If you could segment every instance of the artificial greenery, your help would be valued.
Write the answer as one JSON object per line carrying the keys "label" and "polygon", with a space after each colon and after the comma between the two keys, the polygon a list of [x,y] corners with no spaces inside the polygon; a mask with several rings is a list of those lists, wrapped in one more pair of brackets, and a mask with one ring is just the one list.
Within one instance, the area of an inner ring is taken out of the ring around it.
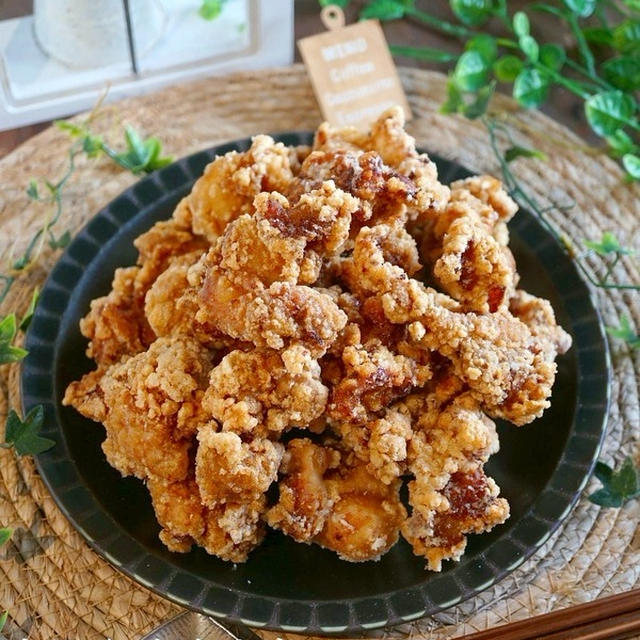
{"label": "artificial greenery", "polygon": [[200,16],[206,20],[213,20],[217,18],[222,11],[224,5],[227,0],[203,0],[198,12]]}
{"label": "artificial greenery", "polygon": [[10,410],[6,421],[5,430],[5,443],[0,443],[0,447],[7,448],[13,447],[19,456],[30,455],[36,455],[45,451],[54,446],[55,442],[50,439],[42,437],[38,434],[43,425],[44,419],[44,410],[42,405],[37,405],[22,420],[14,410]]}
{"label": "artificial greenery", "polygon": [[611,507],[616,508],[621,507],[629,500],[640,497],[640,469],[635,465],[631,457],[627,457],[623,462],[618,471],[614,471],[610,466],[602,462],[596,462],[594,473],[603,486],[588,496],[589,500],[595,504],[605,507]]}
{"label": "artificial greenery", "polygon": [[[529,4],[525,11],[510,12],[506,0],[449,0],[450,10],[457,23],[442,19],[417,8],[415,0],[368,0],[361,8],[359,17],[394,20],[407,17],[460,40],[460,50],[454,54],[429,47],[391,46],[392,53],[424,60],[455,63],[451,69],[447,98],[441,109],[446,113],[460,113],[473,119],[485,115],[491,95],[499,84],[509,87],[514,98],[525,108],[539,107],[547,101],[551,87],[558,86],[582,99],[586,119],[593,132],[602,138],[609,154],[620,159],[629,179],[640,180],[640,159],[638,107],[636,95],[640,87],[640,5],[637,0],[554,0]],[[531,28],[530,16],[544,12],[549,13],[565,24],[573,42],[571,50],[556,42],[544,42]],[[501,27],[501,34],[496,36],[478,31],[490,21]],[[321,5],[338,4],[344,8],[350,1],[319,0]]]}

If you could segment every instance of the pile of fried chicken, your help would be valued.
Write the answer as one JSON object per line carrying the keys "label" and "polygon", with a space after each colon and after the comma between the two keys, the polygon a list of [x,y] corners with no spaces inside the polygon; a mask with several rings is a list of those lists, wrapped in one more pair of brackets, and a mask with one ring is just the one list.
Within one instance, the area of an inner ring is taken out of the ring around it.
{"label": "pile of fried chicken", "polygon": [[[69,385],[63,403],[105,426],[104,454],[113,468],[146,482],[161,530],[160,538],[171,551],[187,552],[194,543],[226,561],[243,562],[272,526],[299,542],[319,544],[351,562],[379,559],[402,535],[435,572],[445,559],[460,559],[469,533],[484,533],[507,519],[510,507],[482,466],[499,447],[495,417],[523,426],[547,409],[556,371],[555,357],[570,348],[571,338],[557,325],[549,302],[520,290],[506,224],[518,208],[495,178],[479,175],[444,186],[438,181],[436,166],[405,131],[401,109],[385,111],[368,133],[320,125],[312,147],[288,147],[263,134],[255,137],[249,150],[217,156],[168,220],[159,222],[137,239],[138,265],[116,270],[111,293],[94,301],[80,327],[97,368]],[[399,496],[403,481],[408,485],[409,513]]]}

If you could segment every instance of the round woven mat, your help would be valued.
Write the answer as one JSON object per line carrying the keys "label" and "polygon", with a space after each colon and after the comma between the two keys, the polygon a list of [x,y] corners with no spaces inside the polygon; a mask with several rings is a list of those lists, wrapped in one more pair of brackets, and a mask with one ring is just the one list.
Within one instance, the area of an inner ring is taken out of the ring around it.
{"label": "round woven mat", "polygon": [[[28,458],[19,460],[12,451],[0,450],[0,526],[14,527],[12,540],[0,549],[0,609],[11,613],[4,633],[10,638],[90,640],[94,639],[134,640],[177,613],[179,608],[125,578],[92,551],[60,513]],[[379,633],[387,637],[447,638],[629,589],[640,582],[640,541],[638,500],[619,510],[602,510],[582,498],[565,524],[531,560],[493,588],[441,615]],[[303,67],[297,67],[204,80],[118,103],[101,111],[91,127],[119,144],[124,121],[148,135],[159,135],[167,152],[179,157],[224,141],[262,132],[316,128],[321,118]],[[518,144],[540,148],[549,155],[549,161],[516,160],[512,168],[537,198],[577,203],[567,214],[552,213],[555,224],[571,239],[599,238],[604,230],[614,231],[622,241],[640,250],[640,188],[623,183],[621,170],[610,160],[580,151],[581,141],[563,127],[537,112],[522,112],[507,98],[497,97],[492,105],[510,119]],[[24,191],[30,177],[55,179],[64,173],[69,142],[66,134],[50,127],[0,161],[0,257],[21,248],[47,211],[27,199]],[[421,145],[477,171],[499,173],[483,124],[437,113],[444,96],[445,79],[441,74],[402,68],[400,72],[415,117],[408,128]],[[617,463],[627,454],[638,456],[640,352],[632,353],[622,342],[612,342],[614,372],[609,427],[601,459]],[[136,179],[104,159],[81,160],[65,194],[63,228],[80,229],[90,217]],[[598,289],[596,296],[606,323],[615,327],[626,313],[637,330],[640,326],[639,293]],[[58,255],[46,249],[39,266],[18,280],[0,311],[25,310],[34,286],[41,284]],[[4,424],[9,407],[19,408],[19,366],[0,367],[0,426]],[[618,282],[638,280],[638,273],[631,260],[623,259],[614,273]],[[592,481],[587,490],[593,491],[599,483]]]}

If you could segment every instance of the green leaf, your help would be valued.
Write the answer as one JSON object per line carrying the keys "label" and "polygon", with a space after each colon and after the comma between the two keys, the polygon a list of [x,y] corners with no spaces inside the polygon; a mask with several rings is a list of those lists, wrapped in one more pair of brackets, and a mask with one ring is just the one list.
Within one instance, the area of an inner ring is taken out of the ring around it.
{"label": "green leaf", "polygon": [[520,48],[529,60],[534,63],[538,61],[539,55],[539,45],[533,37],[529,35],[522,35],[519,40],[519,44]]}
{"label": "green leaf", "polygon": [[458,59],[458,55],[442,51],[438,49],[427,47],[419,47],[395,45],[390,45],[389,48],[393,55],[409,57],[414,59],[441,62],[450,62]]}
{"label": "green leaf", "polygon": [[588,98],[585,102],[585,111],[587,119],[592,129],[601,136],[611,135],[626,124],[627,124],[632,117],[635,109],[635,104],[632,97],[618,90],[613,90],[596,94]]}
{"label": "green leaf", "polygon": [[552,43],[547,43],[540,46],[539,58],[540,62],[546,67],[554,71],[559,71],[562,67],[566,59],[566,52],[560,45]]}
{"label": "green leaf", "polygon": [[16,335],[18,327],[15,314],[11,313],[3,318],[0,322],[0,342],[12,342]]}
{"label": "green leaf", "polygon": [[482,88],[477,92],[475,100],[468,105],[465,106],[462,111],[465,116],[470,119],[475,119],[485,114],[491,99],[495,91],[496,84],[495,80],[488,85]]}
{"label": "green leaf", "polygon": [[624,4],[625,4],[632,9],[636,11],[640,11],[640,0],[623,0]]}
{"label": "green leaf", "polygon": [[463,91],[476,91],[487,84],[490,66],[479,51],[465,51],[460,57],[454,71],[453,77],[459,88]]}
{"label": "green leaf", "polygon": [[629,135],[621,129],[618,129],[614,134],[606,137],[606,140],[613,153],[612,155],[620,157],[630,153],[634,153],[637,149],[637,147]]}
{"label": "green leaf", "polygon": [[62,234],[59,237],[50,239],[49,244],[51,248],[55,250],[55,249],[64,248],[68,246],[71,240],[71,235],[68,229]]}
{"label": "green leaf", "polygon": [[582,32],[587,42],[595,44],[610,46],[613,44],[613,33],[611,29],[599,27],[586,27]]}
{"label": "green leaf", "polygon": [[8,611],[4,611],[0,616],[0,630],[1,632],[5,625],[8,617]]}
{"label": "green leaf", "polygon": [[127,146],[127,151],[120,153],[109,153],[110,157],[121,166],[135,174],[143,172],[149,173],[159,168],[166,166],[172,162],[172,157],[161,157],[161,144],[159,140],[153,137],[143,140],[135,130],[128,125],[125,130],[125,138]]}
{"label": "green leaf", "polygon": [[222,10],[225,0],[203,0],[202,4],[198,12],[200,16],[206,20],[213,20],[217,18],[220,14]]}
{"label": "green leaf", "polygon": [[104,142],[102,137],[97,135],[87,134],[82,140],[83,149],[89,157],[94,157],[104,149]]}
{"label": "green leaf", "polygon": [[405,4],[399,0],[372,0],[360,13],[360,19],[378,19],[383,21],[399,19],[403,17],[407,8]]}
{"label": "green leaf", "polygon": [[85,127],[66,120],[57,120],[53,123],[59,130],[67,132],[72,137],[79,137],[86,134],[86,129]]}
{"label": "green leaf", "polygon": [[39,436],[38,433],[43,424],[44,418],[44,410],[41,404],[31,410],[22,421],[16,412],[12,408],[7,418],[5,430],[5,443],[10,446],[13,446],[19,456],[26,455],[36,455],[49,449],[56,444],[53,440]]}
{"label": "green leaf", "polygon": [[530,35],[530,27],[529,20],[526,14],[520,11],[514,14],[513,19],[513,28],[516,35],[520,38],[526,35]]}
{"label": "green leaf", "polygon": [[606,79],[617,88],[627,91],[632,91],[640,89],[640,57],[628,55],[629,56],[622,56],[611,59],[603,63],[602,70]]}
{"label": "green leaf", "polygon": [[450,0],[450,5],[453,12],[462,23],[469,26],[479,26],[488,20],[494,13],[493,0]]}
{"label": "green leaf", "polygon": [[31,299],[28,307],[25,313],[20,322],[19,327],[21,331],[26,331],[32,319],[39,296],[40,291],[39,287],[35,287],[33,291]]}
{"label": "green leaf", "polygon": [[519,146],[512,146],[505,151],[505,159],[507,163],[512,161],[519,157],[536,158],[547,161],[548,157],[545,153],[539,150],[527,148]]}
{"label": "green leaf", "polygon": [[565,5],[573,12],[579,16],[585,18],[590,16],[594,11],[597,4],[597,0],[564,0]]}
{"label": "green leaf", "polygon": [[627,172],[630,177],[634,180],[640,180],[640,158],[638,155],[627,153],[622,158],[623,165]]}
{"label": "green leaf", "polygon": [[4,545],[11,537],[13,533],[13,529],[6,527],[2,528],[0,528],[0,546]]}
{"label": "green leaf", "polygon": [[608,465],[600,461],[597,461],[594,470],[594,474],[597,479],[604,484],[609,482],[613,473],[613,469]]}
{"label": "green leaf", "polygon": [[31,178],[27,187],[26,192],[28,197],[33,200],[38,200],[39,198],[38,188],[37,181],[33,178]]}
{"label": "green leaf", "polygon": [[447,82],[447,99],[440,108],[440,113],[448,114],[451,113],[458,113],[465,106],[462,92],[461,92],[453,78],[449,78]]}
{"label": "green leaf", "polygon": [[620,318],[620,326],[616,328],[612,327],[606,327],[607,333],[613,337],[620,339],[626,342],[632,349],[636,349],[640,348],[640,335],[636,334],[631,326],[629,317],[625,315]]}
{"label": "green leaf", "polygon": [[625,53],[634,51],[640,47],[640,20],[627,19],[617,26],[613,31],[613,46],[619,51]]}
{"label": "green leaf", "polygon": [[477,51],[484,59],[488,64],[492,64],[495,60],[497,58],[498,48],[495,38],[486,34],[479,34],[470,39],[465,46],[465,50],[470,51]]}
{"label": "green leaf", "polygon": [[599,242],[586,240],[585,243],[586,246],[602,256],[606,256],[610,254],[616,254],[629,255],[632,251],[621,246],[618,240],[613,233],[606,231]]}
{"label": "green leaf", "polygon": [[325,6],[334,5],[340,6],[340,7],[344,8],[349,4],[351,0],[319,0],[320,6],[325,7]]}
{"label": "green leaf", "polygon": [[523,70],[518,76],[514,82],[513,93],[514,98],[523,106],[527,108],[537,107],[545,101],[548,95],[549,87],[549,80],[547,76],[542,74],[539,70],[529,68]]}
{"label": "green leaf", "polygon": [[496,62],[493,69],[495,74],[499,81],[504,82],[513,82],[523,69],[523,63],[521,59],[514,55],[505,55]]}
{"label": "green leaf", "polygon": [[613,471],[609,466],[599,462],[596,466],[595,473],[596,477],[602,482],[603,487],[590,495],[588,499],[592,502],[601,506],[617,508],[623,506],[627,501],[640,496],[640,471],[634,464],[632,458],[628,456],[623,462],[618,471]]}

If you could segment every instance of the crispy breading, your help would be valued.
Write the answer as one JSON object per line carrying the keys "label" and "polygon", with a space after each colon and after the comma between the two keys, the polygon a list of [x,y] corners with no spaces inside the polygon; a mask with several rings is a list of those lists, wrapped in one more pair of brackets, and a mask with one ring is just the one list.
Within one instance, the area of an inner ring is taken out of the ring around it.
{"label": "crispy breading", "polygon": [[221,424],[224,431],[262,436],[279,434],[293,427],[305,427],[323,414],[329,391],[320,379],[320,365],[303,346],[295,345],[280,352],[270,349],[256,349],[246,352],[237,350],[228,353],[211,372],[209,386],[203,398],[203,406]]}
{"label": "crispy breading", "polygon": [[271,137],[264,135],[254,136],[250,149],[242,153],[233,151],[218,157],[206,167],[203,175],[196,182],[186,204],[191,212],[193,232],[203,236],[213,243],[224,231],[227,224],[242,214],[249,212],[255,196],[264,191],[275,191],[284,192],[293,177],[289,149],[281,143],[275,143]]}
{"label": "crispy breading", "polygon": [[[288,148],[266,136],[255,136],[249,150],[216,157],[167,221],[159,222],[136,240],[138,266],[117,270],[111,293],[95,301],[81,326],[97,368],[69,386],[63,399],[84,415],[104,423],[107,436],[103,446],[108,462],[125,475],[134,475],[146,481],[161,530],[160,539],[171,551],[186,552],[195,544],[225,560],[242,563],[265,535],[265,524],[300,542],[320,544],[352,563],[378,559],[403,535],[431,570],[440,571],[443,560],[461,558],[469,534],[487,531],[507,518],[510,509],[483,465],[499,449],[494,417],[525,425],[547,408],[556,372],[555,357],[570,348],[571,337],[557,324],[551,304],[517,289],[519,276],[509,247],[508,222],[518,208],[495,177],[475,176],[446,185],[439,183],[436,166],[405,130],[402,109],[384,111],[369,133],[322,124],[312,147]],[[403,481],[408,486],[409,515],[399,497]]]}

